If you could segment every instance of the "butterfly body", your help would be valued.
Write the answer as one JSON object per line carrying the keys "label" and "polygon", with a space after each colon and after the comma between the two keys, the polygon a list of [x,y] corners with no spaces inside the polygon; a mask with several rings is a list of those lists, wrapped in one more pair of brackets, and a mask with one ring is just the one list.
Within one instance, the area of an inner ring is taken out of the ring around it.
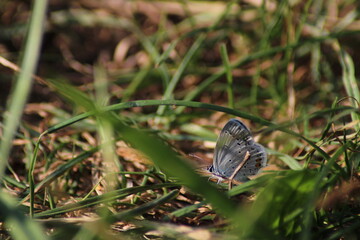
{"label": "butterfly body", "polygon": [[[221,179],[229,179],[234,173],[233,179],[243,182],[247,180],[249,176],[256,175],[262,167],[266,166],[267,160],[266,152],[263,146],[255,142],[252,137],[250,130],[240,121],[232,118],[223,128],[218,138],[215,149],[213,165],[208,168],[208,171],[212,173],[214,177]],[[239,171],[238,166],[245,160],[245,162]],[[247,151],[250,156],[246,157]]]}

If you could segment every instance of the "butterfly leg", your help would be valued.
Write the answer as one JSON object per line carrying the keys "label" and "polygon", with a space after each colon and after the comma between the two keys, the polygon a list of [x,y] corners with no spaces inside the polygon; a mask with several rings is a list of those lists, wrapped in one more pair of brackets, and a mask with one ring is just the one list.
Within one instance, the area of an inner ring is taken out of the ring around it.
{"label": "butterfly leg", "polygon": [[249,151],[247,151],[244,157],[244,159],[238,166],[233,173],[229,178],[228,189],[230,190],[232,188],[233,180],[236,175],[242,168],[248,160],[250,158],[250,154]]}

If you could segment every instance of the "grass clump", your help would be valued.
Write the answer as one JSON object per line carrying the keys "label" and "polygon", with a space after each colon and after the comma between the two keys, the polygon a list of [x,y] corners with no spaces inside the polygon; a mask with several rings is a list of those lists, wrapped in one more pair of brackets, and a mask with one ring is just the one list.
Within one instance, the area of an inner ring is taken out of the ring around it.
{"label": "grass clump", "polygon": [[[31,6],[21,2],[3,1],[1,13],[0,73],[4,83],[1,92],[1,151],[0,176],[2,180],[0,199],[2,238],[27,239],[115,239],[153,239],[158,238],[185,239],[350,239],[360,235],[359,152],[359,88],[357,39],[358,29],[357,1],[344,1],[328,4],[314,1],[300,2],[283,1],[279,3],[265,1],[260,4],[253,2],[149,1],[91,3],[80,1],[61,3],[37,1]],[[200,170],[211,164],[214,143],[221,127],[232,117],[241,118],[253,131],[257,141],[268,148],[269,164],[258,176],[229,190],[226,183],[215,184]]]}

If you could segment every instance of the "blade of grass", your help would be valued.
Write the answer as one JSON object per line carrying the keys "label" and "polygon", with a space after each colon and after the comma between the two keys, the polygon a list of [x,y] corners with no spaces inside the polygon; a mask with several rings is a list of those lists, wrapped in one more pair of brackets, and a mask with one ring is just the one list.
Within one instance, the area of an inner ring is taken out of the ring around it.
{"label": "blade of grass", "polygon": [[[206,36],[206,34],[201,34],[196,40],[191,47],[184,57],[183,61],[182,61],[174,75],[170,81],[163,95],[163,100],[167,100],[170,99],[176,86],[184,72],[186,68],[190,62],[192,58],[196,53],[198,51]],[[166,106],[162,105],[158,107],[157,114],[159,115],[163,115]]]}
{"label": "blade of grass", "polygon": [[227,83],[227,87],[228,103],[228,107],[233,109],[234,107],[234,98],[233,85],[232,70],[228,57],[226,46],[227,45],[223,44],[220,47],[220,51],[222,59],[224,65],[224,69],[226,73]]}
{"label": "blade of grass", "polygon": [[[360,93],[358,85],[359,81],[356,78],[355,74],[355,70],[353,61],[351,57],[345,50],[341,49],[339,54],[341,66],[343,71],[342,75],[342,79],[348,96],[353,98],[355,99],[350,99],[351,105],[356,108],[356,107],[360,108],[359,104],[360,102]],[[354,113],[351,114],[353,122],[354,121],[359,121],[360,119],[360,114]],[[360,126],[356,124],[355,128],[358,132],[360,130]]]}
{"label": "blade of grass", "polygon": [[[331,128],[333,122],[329,120],[327,120],[327,124],[325,128],[324,127],[323,132],[320,139],[321,140],[325,139],[325,138],[328,134]],[[332,104],[331,108],[335,108],[338,101],[338,100],[336,97],[334,101]],[[334,116],[334,113],[333,115],[332,113],[330,117]]]}
{"label": "blade of grass", "polygon": [[274,173],[270,173],[263,175],[251,180],[241,184],[234,187],[228,191],[228,195],[231,197],[241,194],[245,192],[252,191],[257,188],[261,188],[265,187],[269,180],[273,179],[277,177],[284,177],[290,171],[281,171]]}
{"label": "blade of grass", "polygon": [[[267,49],[263,51],[261,50],[252,54],[246,56],[240,59],[231,65],[231,68],[238,68],[247,64],[255,60],[267,57],[270,57],[278,53],[284,52],[288,49],[296,48],[305,44],[308,44],[326,41],[330,39],[348,35],[358,34],[360,31],[350,31],[348,32],[334,33],[330,33],[326,35],[309,39],[303,41],[299,41],[294,43],[290,43],[285,46],[274,47],[270,49]],[[193,90],[188,93],[182,100],[188,101],[192,100],[202,92],[211,84],[217,80],[225,74],[226,74],[225,68],[222,68],[203,81]],[[180,107],[174,111],[178,114],[182,113],[185,108],[184,107]]]}
{"label": "blade of grass", "polygon": [[40,225],[30,219],[17,209],[15,205],[15,201],[10,197],[6,195],[2,190],[0,196],[0,213],[1,222],[4,222],[6,229],[14,239],[19,240],[23,240],[30,239],[28,240],[39,239],[48,239]]}
{"label": "blade of grass", "polygon": [[179,39],[176,39],[170,43],[170,44],[164,52],[158,59],[155,63],[155,66],[157,66],[164,62],[169,56],[171,52],[176,46],[179,42],[181,38],[177,38]]}
{"label": "blade of grass", "polygon": [[165,183],[161,184],[144,186],[141,186],[130,188],[116,190],[103,194],[99,196],[90,197],[84,200],[80,201],[76,203],[69,204],[49,210],[34,214],[35,217],[38,218],[52,217],[56,215],[62,214],[73,211],[93,206],[98,204],[110,202],[124,198],[132,194],[135,194],[149,190],[159,189],[164,188],[179,187],[179,184],[173,183]]}
{"label": "blade of grass", "polygon": [[[243,118],[247,119],[259,124],[273,127],[272,131],[273,130],[278,130],[283,131],[282,127],[277,124],[272,123],[266,120],[256,116],[254,116],[243,111],[236,110],[216,105],[198,102],[191,101],[175,100],[137,100],[139,101],[134,101],[116,104],[110,105],[102,109],[102,111],[113,111],[136,107],[140,107],[162,105],[169,105],[190,107],[197,108],[202,108],[226,113]],[[98,112],[94,111],[90,111],[78,115],[72,118],[55,125],[47,129],[45,133],[51,133],[82,120],[95,115]],[[360,110],[350,107],[336,107],[338,108],[328,109],[324,110],[315,112],[304,117],[303,119],[309,119],[314,117],[323,115],[331,113],[335,111],[343,111],[347,110],[357,112]],[[290,125],[293,123],[288,123],[284,126]]]}
{"label": "blade of grass", "polygon": [[[287,17],[284,13],[287,9],[288,5],[288,1],[282,1],[277,4],[275,11],[271,13],[272,17],[269,19],[269,14],[265,9],[265,2],[263,2],[260,14],[261,16],[262,24],[261,28],[263,33],[260,39],[260,41],[257,45],[258,47],[257,51],[265,51],[271,48],[270,44],[274,38],[278,37],[277,33],[279,28],[292,27],[287,24],[284,24],[283,18]],[[261,71],[260,66],[261,65],[257,64],[256,69],[256,73],[252,77],[252,85],[250,91],[250,98],[251,103],[255,104],[257,102],[260,77],[261,77]],[[281,102],[282,95],[286,92],[283,86],[281,88],[276,86],[281,85],[283,78],[279,77],[276,82],[275,80],[269,85],[270,91],[269,91],[273,99],[278,102]],[[275,72],[275,69],[279,69],[277,60],[271,66],[272,71]],[[285,50],[285,53],[292,51],[292,47]],[[290,15],[291,11],[290,12],[286,15]]]}
{"label": "blade of grass", "polygon": [[117,221],[125,221],[142,214],[147,212],[148,211],[165,203],[170,201],[178,196],[179,192],[179,190],[174,190],[157,199],[150,202],[144,204],[136,208],[129,210],[113,215],[112,215],[107,219],[105,220],[109,222],[109,223],[113,223]]}
{"label": "blade of grass", "polygon": [[4,176],[3,178],[3,182],[4,181],[7,183],[17,187],[21,189],[25,189],[27,187],[24,183],[16,181],[16,180],[8,176]]}
{"label": "blade of grass", "polygon": [[169,216],[178,217],[181,217],[186,215],[196,210],[206,204],[205,202],[201,202],[199,203],[193,204],[182,208],[172,212],[167,216],[164,217],[164,220],[170,220]]}
{"label": "blade of grass", "polygon": [[[360,227],[360,219],[358,216],[356,221],[355,219],[355,223],[350,226],[343,229],[334,231],[328,238],[328,240],[335,240],[344,238],[344,236],[354,236],[355,239],[357,234],[358,234]],[[348,234],[348,233],[352,233],[353,234]]]}
{"label": "blade of grass", "polygon": [[[196,53],[199,49],[203,43],[207,36],[207,31],[206,33],[202,33],[199,35],[194,43],[186,54],[178,69],[172,78],[163,96],[163,100],[169,100],[181,76],[185,70],[189,63],[191,59]],[[224,11],[214,22],[208,29],[208,31],[211,31],[215,29],[218,25],[220,23],[223,21],[231,9],[232,5],[237,2],[235,1],[230,1],[227,5],[225,10]],[[165,106],[159,106],[157,112],[158,116],[163,114],[165,110]]]}
{"label": "blade of grass", "polygon": [[[254,60],[269,56],[271,56],[279,52],[285,51],[287,48],[292,47],[290,48],[297,46],[295,45],[289,45],[285,47],[276,47],[265,51],[261,51],[247,56],[243,58],[231,65],[231,68],[238,68]],[[188,94],[182,99],[186,101],[190,101],[192,100],[202,92],[211,84],[217,80],[225,74],[226,74],[226,72],[225,68],[221,68],[220,70],[209,77],[203,81],[193,90],[188,93]],[[178,114],[182,113],[185,108],[184,107],[180,107],[174,111]]]}
{"label": "blade of grass", "polygon": [[311,235],[311,229],[313,220],[312,216],[314,207],[314,204],[321,192],[321,188],[323,184],[324,179],[329,172],[332,167],[339,158],[341,154],[342,154],[346,151],[350,144],[350,142],[347,142],[347,143],[339,148],[330,159],[328,159],[327,163],[323,165],[320,171],[317,175],[315,187],[309,196],[308,200],[304,203],[306,203],[304,211],[304,228],[301,234],[301,239],[305,240],[306,239],[310,239]]}
{"label": "blade of grass", "polygon": [[197,124],[189,123],[190,124],[185,124],[181,125],[180,130],[184,132],[189,133],[193,135],[202,137],[204,139],[211,139],[212,141],[216,141],[217,137],[217,135],[212,131],[204,127]]}
{"label": "blade of grass", "polygon": [[[313,191],[317,174],[315,171],[306,169],[299,171],[288,171],[281,177],[276,177],[269,181],[260,192],[252,206],[245,205],[239,212],[239,217],[236,223],[239,227],[234,231],[239,231],[243,239],[287,239],[291,236],[287,235],[293,233],[299,233],[302,221],[301,215],[304,211],[303,209],[305,202]],[[292,229],[295,225],[296,229]]]}
{"label": "blade of grass", "polygon": [[[113,133],[114,133],[112,124],[105,118],[100,114],[96,115],[97,132],[99,137],[101,150],[100,152],[102,160],[104,163],[104,170],[102,174],[106,176],[107,183],[105,191],[109,191],[113,188],[118,186],[118,181],[115,175],[107,173],[114,172],[114,168],[117,168],[118,170],[122,169],[121,164],[115,152],[115,145]],[[96,100],[96,105],[102,107],[107,106],[110,98],[108,91],[108,82],[107,75],[105,69],[101,66],[96,66],[94,69],[94,84]]]}
{"label": "blade of grass", "polygon": [[[64,164],[59,167],[53,172],[46,177],[40,182],[33,187],[30,186],[30,191],[29,195],[28,195],[19,202],[22,203],[26,201],[30,196],[30,194],[34,195],[37,192],[43,187],[45,187],[62,175],[67,171],[77,164],[78,164],[92,155],[99,150],[99,146],[87,151],[86,151],[78,156],[68,161]],[[34,158],[31,164],[33,165],[35,164],[35,160]],[[31,178],[33,178],[32,173],[29,174],[31,174]],[[36,156],[35,152],[33,156]],[[38,146],[35,147],[38,148]]]}
{"label": "blade of grass", "polygon": [[[103,240],[104,234],[110,224],[115,224],[115,222],[133,222],[137,225],[139,225],[136,220],[134,222],[133,218],[140,215],[145,213],[174,199],[178,195],[179,191],[178,190],[174,190],[169,193],[162,196],[154,200],[148,202],[138,207],[128,210],[123,211],[119,213],[109,216],[105,218],[93,218],[89,219],[79,218],[72,219],[72,222],[67,223],[68,218],[66,219],[61,218],[45,219],[35,219],[39,222],[43,223],[49,228],[53,228],[58,229],[62,232],[61,235],[61,239],[67,238],[72,239],[88,239],[87,236],[91,234],[91,237],[99,237]],[[85,223],[86,224],[78,225],[74,223]],[[117,239],[118,239],[120,233],[116,233]],[[57,232],[58,237],[54,239],[59,239],[59,232]],[[81,238],[85,236],[85,238]]]}
{"label": "blade of grass", "polygon": [[29,192],[30,200],[30,206],[29,210],[30,210],[29,214],[32,218],[33,217],[34,209],[34,191],[35,187],[34,176],[34,172],[37,155],[39,148],[40,143],[42,134],[40,135],[34,149],[34,151],[30,164],[28,172],[28,178],[30,193]]}
{"label": "blade of grass", "polygon": [[30,19],[28,36],[25,45],[24,55],[22,59],[21,69],[11,96],[7,110],[8,114],[5,114],[4,119],[4,133],[0,145],[0,180],[2,178],[10,151],[12,142],[21,118],[23,109],[31,89],[32,81],[32,76],[35,71],[38,62],[42,40],[44,23],[46,22],[46,17],[47,1],[45,0],[34,1],[33,12]]}
{"label": "blade of grass", "polygon": [[275,156],[277,157],[287,165],[290,169],[297,170],[301,170],[303,168],[299,162],[295,159],[292,157],[288,155],[271,149],[267,149],[267,152],[273,156]]}
{"label": "blade of grass", "polygon": [[[149,54],[153,61],[153,62],[157,63],[160,62],[160,57],[161,57],[159,53],[154,45],[147,36],[143,34],[143,33],[136,24],[132,23],[129,24],[126,24],[130,26],[128,30],[132,31],[137,37],[140,42],[144,48]],[[157,68],[160,72],[163,82],[164,89],[168,86],[170,77],[169,72],[167,67],[164,63],[160,63]]]}
{"label": "blade of grass", "polygon": [[[190,107],[201,108],[218,111],[230,114],[253,121],[262,125],[269,126],[273,129],[276,129],[302,139],[308,143],[322,155],[326,159],[330,158],[327,154],[312,141],[308,139],[300,134],[288,129],[281,127],[278,125],[256,116],[251,115],[245,112],[227,108],[225,107],[209,104],[197,102],[176,100],[140,100],[136,101],[123,103],[111,105],[104,108],[103,111],[111,111],[123,109],[127,108],[148,106],[164,104],[165,105],[173,105]],[[43,133],[51,133],[88,117],[96,114],[96,111],[90,111],[80,115],[49,128]],[[335,110],[343,110],[357,111],[359,110],[349,107],[341,107]],[[321,111],[321,114],[324,114],[335,111],[334,109],[327,110]],[[314,112],[311,116],[317,115]]]}
{"label": "blade of grass", "polygon": [[128,101],[142,82],[143,81],[147,78],[146,77],[150,71],[150,68],[148,67],[144,68],[146,69],[141,69],[135,76],[125,90],[124,89],[122,100],[124,102]]}

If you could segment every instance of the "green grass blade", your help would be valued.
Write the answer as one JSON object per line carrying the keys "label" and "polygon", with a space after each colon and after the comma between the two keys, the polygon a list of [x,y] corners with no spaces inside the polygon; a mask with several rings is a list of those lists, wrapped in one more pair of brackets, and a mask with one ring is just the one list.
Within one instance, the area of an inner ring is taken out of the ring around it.
{"label": "green grass blade", "polygon": [[156,66],[162,64],[169,56],[171,52],[172,51],[173,51],[176,46],[179,42],[181,38],[177,39],[170,43],[170,44],[164,52],[158,59],[155,63]]}
{"label": "green grass blade", "polygon": [[[53,221],[46,220],[44,221],[48,227],[56,228],[58,224],[60,230],[56,233],[55,239],[90,239],[97,238],[103,239],[108,226],[117,222],[122,222],[126,221],[131,222],[138,222],[132,218],[145,213],[170,201],[178,195],[179,191],[178,190],[174,190],[169,193],[154,200],[148,202],[142,205],[129,210],[126,210],[119,213],[102,218],[96,218],[84,224],[80,225],[70,224],[72,223],[66,224],[57,219]],[[120,239],[127,238],[121,234],[117,233],[116,235],[116,239]],[[111,236],[105,239],[113,239]],[[78,222],[82,222],[81,217]]]}
{"label": "green grass blade", "polygon": [[273,156],[275,156],[277,157],[287,165],[290,169],[295,170],[301,170],[303,168],[299,162],[295,159],[292,157],[288,155],[271,149],[267,149],[267,152]]}
{"label": "green grass blade", "polygon": [[[156,105],[171,105],[191,107],[198,108],[202,108],[210,110],[213,110],[230,114],[243,118],[248,119],[256,123],[270,127],[274,130],[276,129],[302,139],[308,143],[322,155],[326,159],[330,158],[327,154],[312,141],[300,134],[286,128],[284,128],[266,120],[256,116],[247,113],[243,111],[235,110],[220,106],[209,104],[204,103],[187,101],[175,100],[141,100],[137,101],[123,103],[107,106],[101,110],[105,112],[108,111],[112,111],[129,108],[136,107],[140,107]],[[91,111],[78,115],[73,118],[68,120],[49,128],[46,132],[51,133],[56,131],[64,127],[68,126],[88,117],[96,115],[96,111]],[[322,111],[322,114],[335,111],[335,109],[331,109]],[[341,109],[349,109],[353,111],[358,111],[358,109],[354,109],[350,107],[342,107]]]}
{"label": "green grass blade", "polygon": [[[300,41],[295,43],[290,43],[285,46],[274,47],[269,49],[259,51],[244,57],[239,60],[230,66],[233,68],[238,68],[247,64],[252,61],[263,58],[270,57],[278,53],[286,51],[290,49],[296,48],[305,44],[321,42],[326,41],[332,38],[338,38],[345,35],[349,34],[351,35],[360,33],[360,31],[349,31],[351,32],[331,33],[324,36],[311,38],[304,41]],[[206,79],[193,90],[188,93],[188,94],[182,99],[186,101],[190,101],[194,99],[210,85],[217,80],[225,75],[226,73],[225,67],[216,72]],[[178,114],[182,113],[185,108],[180,106],[176,111],[177,115]]]}
{"label": "green grass blade", "polygon": [[304,229],[301,236],[301,239],[306,240],[304,239],[309,239],[311,235],[311,228],[313,219],[312,216],[314,208],[314,204],[316,200],[320,194],[321,188],[324,184],[324,180],[327,175],[330,171],[330,170],[339,158],[347,149],[350,145],[350,141],[344,145],[340,147],[321,169],[316,178],[315,185],[316,186],[310,194],[305,206],[304,207],[304,216]]}
{"label": "green grass blade", "polygon": [[184,124],[180,126],[181,131],[188,133],[192,135],[199,136],[205,139],[209,139],[213,141],[216,141],[217,137],[217,135],[212,131],[204,127],[197,124],[189,123],[188,124]]}
{"label": "green grass blade", "polygon": [[50,217],[61,214],[93,206],[98,204],[110,202],[118,200],[126,197],[132,194],[135,194],[149,190],[159,189],[164,188],[178,187],[180,185],[173,183],[165,183],[149,186],[140,186],[136,187],[117,190],[106,193],[99,196],[90,197],[84,200],[80,201],[76,203],[69,204],[49,210],[33,214],[37,218],[41,218]]}
{"label": "green grass blade", "polygon": [[[199,203],[187,206],[172,212],[168,215],[175,217],[181,217],[186,215],[196,210],[200,207],[206,204],[204,203],[206,202],[201,202]],[[164,219],[168,219],[167,217]]]}
{"label": "green grass blade", "polygon": [[28,178],[30,193],[30,215],[32,218],[34,211],[34,193],[35,187],[34,176],[34,172],[36,161],[37,155],[39,148],[41,137],[43,135],[40,135],[36,144],[29,168],[28,173]]}
{"label": "green grass blade", "polygon": [[255,189],[259,188],[263,188],[269,181],[278,177],[282,177],[286,175],[289,172],[287,171],[279,171],[281,172],[273,173],[269,173],[262,176],[260,176],[252,180],[241,184],[234,187],[228,191],[228,195],[231,197],[244,193],[248,191],[252,191]]}
{"label": "green grass blade", "polygon": [[3,179],[3,181],[7,183],[17,187],[21,189],[24,189],[28,187],[24,184],[24,183],[16,181],[16,180],[8,176],[4,176]]}
{"label": "green grass blade", "polygon": [[[359,103],[360,105],[360,93],[358,83],[360,82],[356,79],[355,72],[354,63],[351,57],[345,50],[341,49],[340,52],[340,60],[343,73],[342,77],[345,88],[348,95],[348,96],[353,98],[355,99],[350,99],[352,106],[356,108],[356,107],[360,108]],[[360,114],[358,113],[353,113],[351,114],[353,122],[354,121],[356,121],[360,122]],[[360,129],[360,125],[358,124],[359,125],[355,125],[355,128],[358,132]]]}
{"label": "green grass blade", "polygon": [[24,53],[21,65],[21,71],[17,79],[16,84],[9,102],[8,110],[8,114],[5,114],[4,125],[4,132],[0,146],[0,179],[2,178],[11,147],[12,141],[16,133],[22,114],[23,109],[28,97],[32,83],[32,77],[35,71],[38,62],[43,32],[44,23],[46,22],[46,17],[47,1],[45,0],[34,1],[33,11],[30,20],[28,36],[26,41]]}
{"label": "green grass blade", "polygon": [[38,192],[41,188],[47,186],[52,182],[76,165],[80,163],[88,158],[98,151],[100,147],[96,147],[88,151],[86,151],[82,153],[78,156],[68,161],[64,164],[60,166],[53,172],[46,177],[42,181],[35,185],[34,192]]}
{"label": "green grass blade", "polygon": [[134,217],[142,214],[147,212],[152,209],[161,205],[177,197],[179,193],[179,190],[174,190],[157,199],[150,202],[144,204],[136,208],[129,210],[113,215],[110,216],[109,219],[105,219],[110,223],[113,223],[117,221],[121,221],[128,220]]}
{"label": "green grass blade", "polygon": [[235,231],[240,231],[244,239],[286,239],[290,237],[289,234],[298,233],[301,231],[302,220],[301,215],[303,212],[304,205],[316,186],[316,177],[317,175],[315,171],[304,170],[300,171],[288,171],[285,176],[273,178],[263,189],[258,195],[252,206],[245,206],[239,214],[238,223],[239,229]]}
{"label": "green grass blade", "polygon": [[19,240],[23,240],[30,239],[28,240],[39,239],[49,239],[44,233],[44,231],[38,224],[18,210],[15,205],[15,201],[4,193],[2,190],[0,193],[0,213],[1,222],[3,222],[6,228],[9,232],[13,239]]}
{"label": "green grass blade", "polygon": [[133,79],[124,91],[122,101],[124,102],[128,101],[131,97],[136,91],[139,86],[146,78],[150,71],[150,68],[147,67],[147,68],[140,70]]}
{"label": "green grass blade", "polygon": [[[191,60],[196,53],[198,51],[206,36],[206,34],[201,34],[196,40],[184,57],[183,61],[182,61],[174,75],[170,81],[163,95],[163,100],[166,100],[171,99],[171,95],[172,95],[175,88],[180,79]],[[164,105],[160,105],[157,111],[157,114],[161,115],[163,114],[165,110],[165,106]]]}
{"label": "green grass blade", "polygon": [[230,108],[234,108],[234,98],[233,85],[232,70],[228,57],[226,46],[225,44],[222,44],[220,48],[220,49],[222,60],[224,64],[224,68],[226,73],[227,83],[227,87],[228,103],[228,107]]}

